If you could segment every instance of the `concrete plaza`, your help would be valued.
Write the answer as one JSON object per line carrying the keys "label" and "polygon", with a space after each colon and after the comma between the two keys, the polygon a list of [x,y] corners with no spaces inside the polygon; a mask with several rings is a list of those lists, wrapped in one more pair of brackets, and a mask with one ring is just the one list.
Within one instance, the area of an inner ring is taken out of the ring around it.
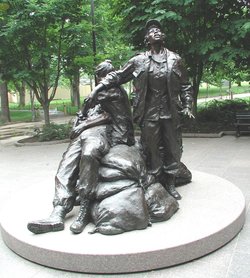
{"label": "concrete plaza", "polygon": [[[47,268],[28,261],[20,257],[8,249],[0,237],[0,277],[50,278],[51,277],[84,277],[88,278],[93,277],[116,277],[149,278],[160,277],[187,278],[246,278],[250,276],[250,181],[250,136],[242,136],[238,138],[234,136],[224,136],[220,138],[184,138],[184,147],[183,162],[191,169],[208,173],[213,174],[226,179],[233,183],[240,188],[246,199],[247,213],[245,225],[241,232],[230,242],[225,246],[218,250],[206,256],[188,263],[164,269],[132,274],[108,275],[100,275],[76,273]],[[12,196],[31,186],[36,186],[44,175],[50,176],[51,186],[54,186],[53,180],[59,162],[63,153],[67,146],[67,143],[52,145],[31,146],[17,147],[13,145],[14,140],[1,140],[0,145],[0,214],[6,200]],[[30,198],[39,198],[39,196],[30,196]],[[47,196],[52,199],[53,196]]]}

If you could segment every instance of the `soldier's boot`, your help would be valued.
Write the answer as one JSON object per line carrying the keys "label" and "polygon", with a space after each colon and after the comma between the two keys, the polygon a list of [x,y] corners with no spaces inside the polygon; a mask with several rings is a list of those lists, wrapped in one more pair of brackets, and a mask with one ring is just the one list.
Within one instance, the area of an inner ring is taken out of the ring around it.
{"label": "soldier's boot", "polygon": [[180,200],[182,198],[180,194],[178,192],[175,187],[175,177],[173,176],[168,176],[167,178],[167,182],[165,187],[169,194],[175,198],[176,200]]}
{"label": "soldier's boot", "polygon": [[29,222],[27,225],[28,230],[35,234],[38,234],[50,232],[60,231],[64,229],[64,222],[66,214],[67,213],[65,208],[61,206],[57,205],[58,206],[55,206],[51,214],[48,218],[40,220]]}
{"label": "soldier's boot", "polygon": [[72,224],[71,223],[70,229],[73,233],[77,234],[81,233],[89,222],[90,216],[90,210],[89,205],[90,207],[90,203],[89,199],[83,199],[80,204],[80,209],[77,217]]}

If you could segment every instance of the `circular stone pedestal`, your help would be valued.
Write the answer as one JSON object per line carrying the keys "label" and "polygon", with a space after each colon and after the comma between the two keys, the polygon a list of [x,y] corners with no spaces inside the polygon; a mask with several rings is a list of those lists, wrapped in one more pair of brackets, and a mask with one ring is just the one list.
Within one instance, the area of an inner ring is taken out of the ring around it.
{"label": "circular stone pedestal", "polygon": [[244,224],[245,216],[245,200],[240,190],[230,182],[216,176],[193,171],[193,182],[188,185],[178,188],[182,198],[179,211],[168,221],[154,224],[145,230],[135,231],[113,236],[107,236],[100,234],[87,234],[92,227],[88,225],[80,235],[74,235],[70,232],[69,227],[76,213],[76,209],[68,215],[64,231],[37,235],[33,234],[27,230],[26,226],[29,221],[48,217],[52,209],[51,201],[54,191],[53,185],[46,185],[42,188],[31,187],[8,202],[1,218],[1,227],[3,239],[8,247],[21,256],[27,259],[50,267],[79,272],[98,273],[125,273],[150,270],[178,264],[189,261],[209,253],[224,245],[238,233]]}

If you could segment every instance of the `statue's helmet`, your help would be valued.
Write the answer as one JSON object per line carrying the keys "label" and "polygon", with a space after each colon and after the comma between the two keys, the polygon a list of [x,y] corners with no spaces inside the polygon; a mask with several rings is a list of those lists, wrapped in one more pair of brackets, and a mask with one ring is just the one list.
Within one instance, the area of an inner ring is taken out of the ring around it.
{"label": "statue's helmet", "polygon": [[162,29],[161,23],[157,20],[155,19],[151,19],[147,21],[145,27],[147,33],[151,28],[156,28],[154,27],[161,29]]}
{"label": "statue's helmet", "polygon": [[96,68],[95,72],[97,77],[100,78],[105,77],[109,72],[114,71],[114,68],[112,64],[111,60],[105,60],[105,61],[100,63]]}

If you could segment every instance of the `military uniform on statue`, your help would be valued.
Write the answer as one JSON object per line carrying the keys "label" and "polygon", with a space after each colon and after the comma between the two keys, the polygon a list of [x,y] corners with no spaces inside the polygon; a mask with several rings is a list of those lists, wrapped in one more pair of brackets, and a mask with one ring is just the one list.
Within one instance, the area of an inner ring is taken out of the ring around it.
{"label": "military uniform on statue", "polygon": [[[89,223],[89,204],[98,182],[98,172],[100,165],[100,160],[109,152],[110,148],[118,144],[124,144],[130,146],[134,144],[134,134],[130,106],[126,91],[122,87],[117,87],[109,90],[104,90],[100,92],[94,101],[88,102],[83,106],[83,111],[79,114],[71,134],[71,141],[66,152],[65,152],[59,165],[55,179],[55,194],[53,202],[54,208],[49,218],[30,222],[28,224],[28,229],[34,233],[42,233],[63,230],[65,217],[74,207],[77,195],[79,195],[80,203],[80,212],[70,228],[73,233],[81,233],[86,225]],[[101,79],[109,72],[113,70],[111,62],[107,60],[99,65],[96,70],[97,78]]]}
{"label": "military uniform on statue", "polygon": [[180,123],[180,113],[192,117],[191,109],[192,109],[193,94],[192,87],[187,77],[186,71],[179,55],[169,50],[163,46],[165,36],[161,30],[161,24],[156,20],[149,20],[146,25],[146,31],[145,42],[149,49],[148,51],[139,54],[130,59],[126,65],[121,70],[108,74],[94,90],[91,95],[93,96],[104,88],[110,88],[129,81],[134,80],[134,91],[135,97],[133,105],[133,114],[134,122],[140,126],[141,132],[141,142],[145,152],[148,172],[155,176],[157,180],[163,183],[169,193],[178,200],[182,198],[175,188],[175,180],[178,173],[180,171],[182,146]]}

